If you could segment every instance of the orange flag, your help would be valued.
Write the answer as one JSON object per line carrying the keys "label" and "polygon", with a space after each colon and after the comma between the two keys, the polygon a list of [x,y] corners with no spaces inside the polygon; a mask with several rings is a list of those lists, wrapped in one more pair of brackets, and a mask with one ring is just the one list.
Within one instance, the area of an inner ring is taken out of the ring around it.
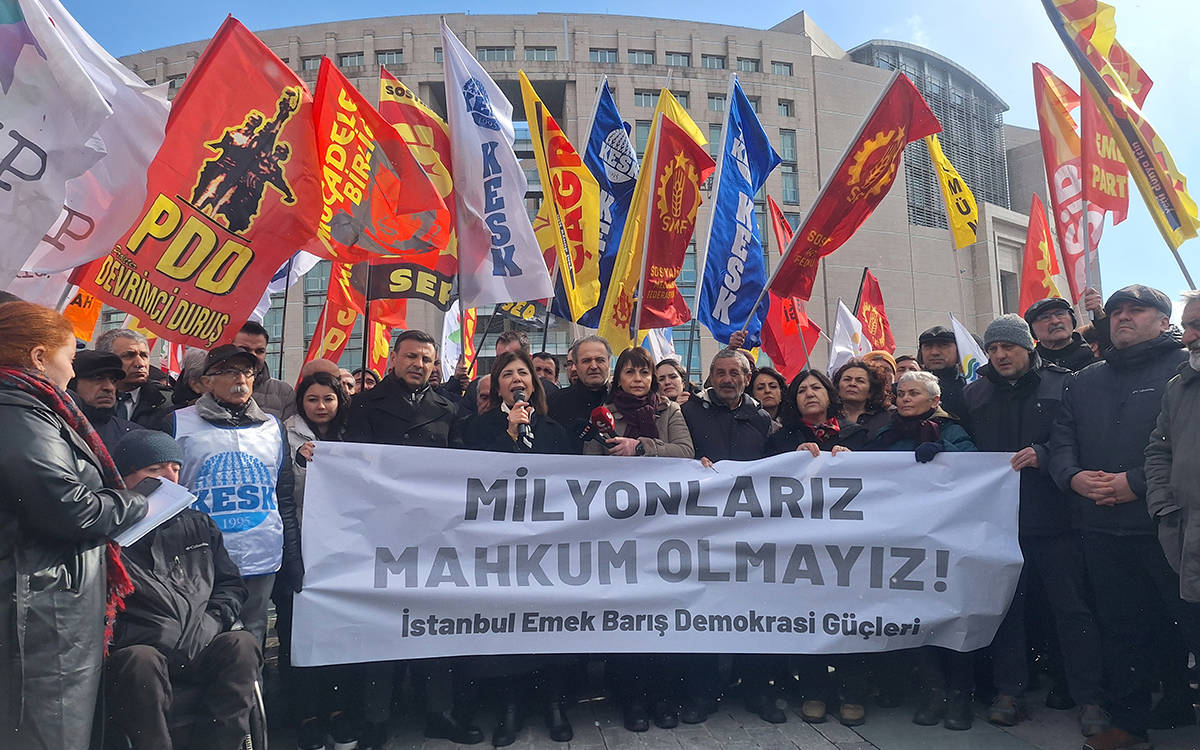
{"label": "orange flag", "polygon": [[[818,343],[821,330],[808,318],[803,301],[790,297],[781,297],[769,291],[769,307],[762,331],[762,350],[771,360],[774,366],[789,382],[807,366],[810,353]],[[768,196],[768,207],[777,245],[782,253],[792,236],[792,231],[780,208],[772,198]]]}
{"label": "orange flag", "polygon": [[881,202],[893,185],[907,144],[941,131],[941,125],[919,92],[907,77],[897,71],[863,124],[861,131],[848,147],[800,229],[796,232],[770,285],[771,290],[779,294],[810,299],[819,260],[833,252],[848,240]]}
{"label": "orange flag", "polygon": [[855,315],[862,324],[863,330],[874,350],[885,350],[891,353],[895,351],[895,342],[886,313],[883,296],[878,280],[867,268],[864,272],[858,296],[859,300]]}
{"label": "orange flag", "polygon": [[74,296],[62,313],[72,324],[76,338],[82,341],[91,342],[103,304],[94,296],[80,289]]}
{"label": "orange flag", "polygon": [[1052,278],[1060,272],[1053,246],[1044,207],[1038,196],[1034,193],[1030,212],[1021,278],[1021,284],[1018,308],[1022,314],[1033,304],[1039,300],[1050,297],[1063,297]]}

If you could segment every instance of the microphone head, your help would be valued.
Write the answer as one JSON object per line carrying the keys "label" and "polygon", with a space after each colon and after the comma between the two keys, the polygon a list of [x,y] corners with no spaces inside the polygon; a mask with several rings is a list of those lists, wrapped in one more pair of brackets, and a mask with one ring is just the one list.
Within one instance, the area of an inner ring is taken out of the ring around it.
{"label": "microphone head", "polygon": [[604,406],[598,406],[592,410],[589,421],[598,429],[605,430],[610,432],[615,431],[615,420],[610,410]]}
{"label": "microphone head", "polygon": [[512,392],[513,399],[514,403],[527,401],[527,396],[525,390],[522,388],[518,388]]}

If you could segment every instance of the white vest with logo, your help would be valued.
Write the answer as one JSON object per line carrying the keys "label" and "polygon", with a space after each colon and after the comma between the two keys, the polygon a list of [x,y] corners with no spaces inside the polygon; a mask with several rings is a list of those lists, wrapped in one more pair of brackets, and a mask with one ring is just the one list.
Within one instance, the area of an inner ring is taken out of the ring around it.
{"label": "white vest with logo", "polygon": [[277,507],[276,486],[286,451],[279,422],[270,414],[266,423],[232,427],[209,423],[199,416],[194,405],[175,412],[175,436],[183,451],[184,459],[179,481],[198,497],[192,507],[211,516],[223,533],[225,546],[244,577],[278,572],[282,562],[283,524]]}

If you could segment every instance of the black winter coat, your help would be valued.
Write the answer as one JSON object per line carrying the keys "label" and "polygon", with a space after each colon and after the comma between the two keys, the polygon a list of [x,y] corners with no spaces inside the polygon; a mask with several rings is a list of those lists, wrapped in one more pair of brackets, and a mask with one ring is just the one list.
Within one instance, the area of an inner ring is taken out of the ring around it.
{"label": "black winter coat", "polygon": [[519,453],[552,454],[569,454],[573,452],[571,442],[567,433],[556,421],[535,412],[532,417],[530,425],[533,433],[533,441],[532,450],[528,450],[518,441],[513,441],[508,432],[508,414],[498,407],[481,414],[477,414],[467,422],[464,432],[464,445],[467,449]]}
{"label": "black winter coat", "polygon": [[838,418],[840,433],[833,439],[822,441],[818,439],[806,423],[802,422],[792,427],[785,426],[769,436],[766,447],[765,455],[776,455],[795,451],[801,444],[811,442],[816,443],[822,451],[829,451],[836,446],[846,447],[855,452],[864,447],[870,438],[870,433],[867,428],[855,423],[848,423]]}
{"label": "black winter coat", "polygon": [[172,410],[173,405],[169,397],[170,391],[165,391],[155,384],[148,382],[141,387],[138,401],[129,420],[149,429],[161,430],[166,417]]}
{"label": "black winter coat", "polygon": [[[1103,360],[1077,373],[1067,381],[1063,394],[1064,411],[1053,429],[1050,444],[1050,473],[1061,490],[1073,499],[1079,523],[1084,530],[1121,535],[1157,533],[1145,502],[1147,488],[1144,467],[1144,452],[1156,423],[1166,385],[1188,356],[1177,331],[1168,331],[1154,339],[1123,349],[1111,349]],[[1101,470],[1114,473],[1124,472],[1137,500],[1112,506],[1098,506],[1092,501],[1076,494],[1070,488],[1071,477],[1082,470]]]}
{"label": "black winter coat", "polygon": [[92,718],[101,679],[106,595],[106,539],[140,520],[146,513],[146,498],[136,491],[104,489],[99,460],[82,439],[57,415],[32,396],[12,389],[0,389],[0,666],[0,746],[6,750],[85,750],[91,741]]}
{"label": "black winter coat", "polygon": [[1072,336],[1071,342],[1066,347],[1056,350],[1049,349],[1039,343],[1035,350],[1043,362],[1060,366],[1072,372],[1078,371],[1098,361],[1091,348],[1076,331]]}
{"label": "black winter coat", "polygon": [[743,394],[741,404],[733,410],[718,400],[711,387],[688,399],[681,408],[689,429],[697,458],[705,457],[714,462],[724,460],[750,461],[762,458],[767,454],[766,447],[772,424],[771,418],[767,412],[759,407],[757,401]]}
{"label": "black winter coat", "polygon": [[188,666],[216,635],[229,630],[238,619],[248,593],[239,570],[226,551],[221,531],[207,514],[188,508],[124,550],[124,560],[135,589],[125,601],[126,609],[118,616],[114,630],[114,649],[140,644],[153,646],[166,656],[172,672]]}
{"label": "black winter coat", "polygon": [[411,401],[412,391],[390,372],[375,388],[355,395],[351,404],[344,440],[350,442],[429,447],[457,447],[458,437],[454,428],[457,412],[455,404],[433,389],[426,388],[418,396],[415,404]]}
{"label": "black winter coat", "polygon": [[67,391],[72,396],[81,410],[96,430],[107,449],[111,452],[117,443],[126,433],[138,429],[143,429],[142,425],[115,416],[115,408],[101,409],[88,406],[72,391]]}
{"label": "black winter coat", "polygon": [[1033,446],[1037,454],[1040,468],[1025,468],[1020,473],[1019,534],[1047,536],[1065,532],[1071,528],[1071,504],[1056,486],[1049,473],[1049,451],[1047,446],[1053,424],[1062,410],[1062,390],[1071,372],[1056,365],[1044,363],[1033,353],[1031,369],[1013,383],[1009,383],[988,364],[979,369],[980,377],[964,389],[964,397],[972,429],[973,440],[979,451],[1014,452]]}
{"label": "black winter coat", "polygon": [[605,404],[608,396],[608,389],[591,390],[578,381],[569,387],[547,393],[548,416],[563,427],[570,441],[570,453],[579,454],[583,453],[583,440],[579,437],[588,425],[592,410]]}

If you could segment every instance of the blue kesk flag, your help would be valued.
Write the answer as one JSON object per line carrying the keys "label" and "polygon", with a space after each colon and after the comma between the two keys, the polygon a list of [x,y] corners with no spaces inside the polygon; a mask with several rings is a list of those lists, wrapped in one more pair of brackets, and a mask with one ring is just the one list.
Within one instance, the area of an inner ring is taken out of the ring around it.
{"label": "blue kesk flag", "polygon": [[[697,305],[697,317],[719,342],[727,343],[732,333],[742,329],[767,281],[760,230],[755,212],[754,198],[771,172],[782,161],[770,144],[767,136],[737,79],[733,76],[729,109],[724,131],[724,143],[716,178],[717,182],[703,277]],[[751,348],[760,345],[760,331],[767,313],[767,306],[760,304],[748,326],[745,347]]]}
{"label": "blue kesk flag", "polygon": [[[584,162],[598,182],[600,189],[600,304],[583,315],[577,323],[590,328],[597,328],[632,198],[639,165],[636,153],[605,79],[601,84],[597,97],[592,126],[584,155]],[[560,301],[556,296],[553,313],[567,318],[565,300]]]}

